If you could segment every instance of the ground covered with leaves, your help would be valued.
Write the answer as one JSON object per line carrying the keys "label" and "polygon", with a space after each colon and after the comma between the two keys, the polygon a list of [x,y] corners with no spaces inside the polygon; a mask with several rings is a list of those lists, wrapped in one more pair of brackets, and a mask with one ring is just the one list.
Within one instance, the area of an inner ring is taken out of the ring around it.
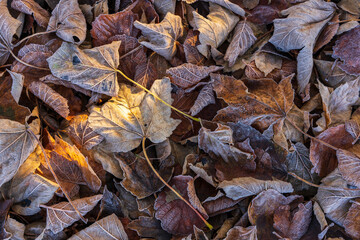
{"label": "ground covered with leaves", "polygon": [[0,0],[0,239],[122,239],[198,240],[215,239],[237,240],[274,239],[360,239],[360,101],[359,97],[360,83],[360,0],[98,0]]}

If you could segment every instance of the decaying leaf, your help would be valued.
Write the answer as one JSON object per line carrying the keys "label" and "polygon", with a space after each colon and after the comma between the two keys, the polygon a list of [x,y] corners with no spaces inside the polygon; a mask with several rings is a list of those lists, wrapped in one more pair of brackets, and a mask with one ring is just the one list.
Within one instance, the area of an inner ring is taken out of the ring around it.
{"label": "decaying leaf", "polygon": [[183,35],[183,27],[182,22],[180,17],[171,13],[167,13],[165,17],[161,23],[155,24],[154,23],[146,24],[136,21],[134,24],[135,27],[141,30],[143,35],[150,41],[148,42],[144,41],[140,43],[146,47],[151,49],[159,54],[169,60],[174,56],[177,50],[177,39]]}
{"label": "decaying leaf", "polygon": [[218,71],[222,69],[222,67],[212,66],[208,67],[204,66],[198,66],[190,63],[186,63],[184,64],[176,67],[170,68],[165,73],[170,74],[171,78],[171,82],[185,89],[191,87],[195,85],[203,79],[209,76],[210,73]]}
{"label": "decaying leaf", "polygon": [[349,183],[358,187],[359,189],[360,185],[360,181],[359,183],[360,178],[359,174],[360,172],[358,170],[360,166],[360,145],[358,144],[357,144],[346,150],[340,149],[336,151],[336,155],[338,160],[338,168],[343,178]]}
{"label": "decaying leaf", "polygon": [[274,19],[274,33],[269,41],[282,51],[287,52],[294,49],[302,49],[297,56],[297,73],[298,88],[299,92],[303,92],[310,79],[312,71],[313,63],[312,57],[314,44],[320,32],[328,21],[332,18],[336,8],[335,4],[331,2],[327,2],[320,0],[311,0],[291,7],[281,12],[282,15],[289,15],[284,19]]}
{"label": "decaying leaf", "polygon": [[140,64],[136,66],[135,71],[134,80],[148,89],[151,88],[151,87],[153,83],[158,77],[158,73],[156,68],[154,64],[149,61]]}
{"label": "decaying leaf", "polygon": [[118,50],[121,42],[115,41],[110,44],[90,49],[81,50],[75,45],[64,42],[60,48],[49,58],[47,59],[50,68],[53,75],[63,80],[68,81],[85,89],[111,96],[117,96],[119,89],[116,70],[119,64],[119,54]]}
{"label": "decaying leaf", "polygon": [[242,21],[237,24],[235,29],[235,33],[231,42],[228,48],[224,57],[224,61],[225,60],[229,62],[229,67],[233,66],[238,56],[241,56],[255,43],[256,39],[252,29],[246,21]]}
{"label": "decaying leaf", "polygon": [[106,217],[94,223],[85,229],[77,233],[68,239],[71,240],[75,240],[82,239],[80,240],[93,239],[97,239],[101,240],[104,239],[109,239],[128,240],[128,237],[121,222],[115,214]]}
{"label": "decaying leaf", "polygon": [[[94,108],[88,119],[91,128],[96,132],[105,137],[105,148],[115,152],[127,152],[137,147],[145,136],[155,143],[159,143],[165,140],[169,136],[179,123],[179,120],[175,120],[170,117],[171,109],[167,106],[157,100],[152,96],[144,91],[139,92],[137,88],[131,88],[126,85],[121,85],[118,97],[112,99],[103,105],[101,109]],[[170,94],[171,88],[169,78],[165,78],[161,80],[156,80],[150,90],[152,92],[171,105],[172,100]]]}
{"label": "decaying leaf", "polygon": [[244,177],[240,178],[236,178],[229,181],[224,181],[219,183],[219,187],[225,191],[227,197],[235,200],[258,194],[263,191],[267,189],[273,189],[281,193],[288,193],[293,192],[293,188],[291,184],[283,181],[277,180],[260,180],[250,177]]}
{"label": "decaying leaf", "polygon": [[132,221],[128,226],[129,228],[134,230],[142,237],[148,237],[155,238],[161,240],[166,240],[170,238],[170,234],[163,230],[161,227],[160,221],[152,217],[153,218],[141,216],[140,215],[139,219]]}
{"label": "decaying leaf", "polygon": [[219,47],[226,39],[226,38],[235,26],[239,19],[236,15],[216,4],[210,2],[210,12],[206,19],[205,17],[194,11],[193,13],[196,29],[200,32],[199,36],[199,40],[201,44],[197,46],[200,53],[206,57],[209,57],[209,47],[217,49],[215,48]]}
{"label": "decaying leaf", "polygon": [[[51,230],[55,234],[61,231],[66,227],[71,225],[77,221],[80,220],[80,216],[78,214],[68,202],[61,202],[51,206],[43,206],[47,211],[47,221],[46,228]],[[101,199],[103,195],[95,195],[95,196],[79,199],[73,200],[73,204],[77,209],[83,216],[94,208]]]}
{"label": "decaying leaf", "polygon": [[15,0],[11,2],[11,7],[17,10],[26,14],[33,15],[36,21],[41,27],[45,28],[47,27],[49,22],[50,16],[49,12],[42,8],[36,1],[32,0]]}
{"label": "decaying leaf", "polygon": [[234,13],[238,15],[243,16],[245,15],[245,11],[236,3],[231,2],[233,1],[227,0],[205,0],[203,1],[214,3],[220,5],[225,8],[226,8]]}
{"label": "decaying leaf", "polygon": [[257,230],[256,226],[250,226],[246,228],[240,226],[236,226],[232,228],[231,228],[228,232],[225,239],[223,240],[230,240],[234,239],[243,240],[258,240],[257,235]]}
{"label": "decaying leaf", "polygon": [[24,240],[25,224],[19,222],[14,219],[9,217],[6,222],[5,227],[6,231],[12,235],[10,236],[8,237],[10,238],[4,238],[4,240]]}
{"label": "decaying leaf", "polygon": [[216,102],[212,85],[210,84],[206,84],[201,90],[194,104],[189,111],[192,116],[194,116],[198,114],[200,112],[207,106],[211,104],[215,104]]}
{"label": "decaying leaf", "polygon": [[13,47],[12,43],[13,37],[22,23],[18,20],[14,18],[11,16],[7,7],[7,1],[5,0],[1,0],[0,3],[0,57],[0,65],[2,65],[7,61],[11,51]]}
{"label": "decaying leaf", "polygon": [[11,93],[15,101],[18,103],[21,96],[21,95],[23,88],[24,81],[24,77],[22,74],[10,71],[11,70],[7,70],[9,73],[13,81],[12,82]]}
{"label": "decaying leaf", "polygon": [[77,44],[81,44],[85,40],[86,34],[86,21],[84,16],[80,8],[79,9],[78,1],[74,0],[60,0],[52,12],[52,16],[50,18],[49,23],[47,27],[47,31],[56,31],[57,36],[66,41]]}
{"label": "decaying leaf", "polygon": [[359,217],[360,208],[359,201],[354,201],[349,209],[348,213],[344,221],[344,226],[347,233],[351,236],[356,239],[359,239],[360,237],[360,232],[359,223],[358,225],[360,218],[359,220],[360,215]]}

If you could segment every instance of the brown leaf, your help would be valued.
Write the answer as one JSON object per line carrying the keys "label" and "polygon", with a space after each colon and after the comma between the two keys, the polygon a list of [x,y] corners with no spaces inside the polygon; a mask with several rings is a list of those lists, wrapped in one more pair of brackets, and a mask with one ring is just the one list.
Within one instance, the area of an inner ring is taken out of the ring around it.
{"label": "brown leaf", "polygon": [[234,200],[225,196],[224,194],[219,191],[217,195],[214,197],[210,197],[203,201],[202,204],[205,210],[208,214],[209,216],[213,216],[226,212],[231,211],[234,206],[241,200]]}
{"label": "brown leaf", "polygon": [[339,21],[339,14],[336,14],[324,28],[321,32],[317,40],[316,41],[313,52],[315,53],[320,49],[330,42],[337,32],[339,28],[339,23],[335,23]]}
{"label": "brown leaf", "polygon": [[[61,202],[51,206],[43,206],[47,211],[46,229],[50,229],[55,234],[61,231],[65,228],[71,225],[80,219],[80,217],[71,204],[67,202]],[[73,200],[73,204],[81,214],[83,216],[94,208],[101,199],[102,195],[100,194],[89,197]]]}
{"label": "brown leaf", "polygon": [[3,240],[4,239],[10,236],[9,235],[6,231],[5,229],[6,217],[8,215],[8,211],[9,211],[12,204],[12,200],[5,200],[0,202],[0,236]]}
{"label": "brown leaf", "polygon": [[345,219],[344,224],[345,231],[352,237],[356,239],[359,239],[360,237],[360,225],[358,224],[360,220],[360,214],[359,216],[360,208],[359,201],[354,201],[348,211],[348,213]]}
{"label": "brown leaf", "polygon": [[[336,151],[330,148],[315,140],[311,140],[310,153],[310,159],[313,165],[312,172],[318,173],[320,177],[324,177],[334,170],[338,166],[336,155]],[[348,148],[352,146],[352,142],[354,139],[345,129],[344,124],[338,126],[329,128],[319,135],[316,138],[329,144],[335,147],[344,149]]]}
{"label": "brown leaf", "polygon": [[[142,199],[151,195],[160,190],[164,185],[156,176],[152,170],[148,165],[145,159],[141,157],[137,157],[130,152],[128,153],[119,153],[114,156],[119,162],[122,169],[124,173],[125,177],[121,183],[124,188],[138,198]],[[165,181],[169,181],[172,175],[173,171],[172,165],[175,164],[171,161],[171,157],[160,162],[160,168],[158,171]]]}
{"label": "brown leaf", "polygon": [[274,227],[282,237],[286,237],[294,240],[298,240],[307,232],[309,225],[311,221],[312,211],[312,202],[310,201],[305,204],[300,203],[297,210],[290,212],[290,205],[281,206],[275,211],[274,218]]}
{"label": "brown leaf", "polygon": [[210,73],[218,71],[222,69],[222,67],[214,66],[207,67],[205,66],[198,66],[190,63],[186,63],[182,65],[179,65],[181,66],[171,68],[166,71],[166,73],[171,75],[171,82],[185,89],[195,85],[203,79],[207,77]]}
{"label": "brown leaf", "polygon": [[124,217],[124,216],[122,212],[122,204],[120,199],[112,192],[110,192],[107,188],[107,186],[105,186],[102,199],[100,205],[100,207],[102,215],[109,215],[113,213],[117,215],[116,216],[120,217]]}
{"label": "brown leaf", "polygon": [[42,82],[38,81],[34,82],[32,82],[29,87],[29,90],[36,96],[53,109],[61,116],[64,118],[67,118],[70,112],[69,110],[68,101],[58,93],[51,88],[46,84]]}
{"label": "brown leaf", "polygon": [[139,30],[133,27],[134,21],[138,20],[138,16],[130,11],[121,11],[123,12],[118,12],[114,14],[102,14],[98,17],[92,23],[92,28],[90,32],[93,39],[94,46],[99,46],[111,43],[116,35],[120,35],[124,34],[132,37],[136,37],[139,31]]}
{"label": "brown leaf", "polygon": [[51,74],[50,74],[38,79],[41,81],[45,83],[49,83],[57,85],[59,85],[63,86],[67,88],[71,88],[75,90],[76,91],[83,93],[84,95],[91,96],[92,94],[92,92],[88,90],[84,89],[65,80],[59,79],[61,78],[56,77]]}
{"label": "brown leaf", "polygon": [[[193,232],[193,225],[194,225],[200,228],[204,226],[203,222],[196,213],[173,193],[168,190],[170,189],[164,189],[159,195],[155,202],[154,208],[156,212],[155,217],[161,221],[161,225],[163,229],[172,234],[177,235],[187,235]],[[189,189],[189,183],[194,179],[189,176],[180,175],[174,177],[169,184],[183,196],[186,200],[190,201],[194,208],[195,208],[207,219],[208,217],[204,209],[199,205],[202,208],[199,208],[197,204],[195,206],[193,202],[199,201],[196,196],[196,194],[192,188]]]}
{"label": "brown leaf", "polygon": [[15,0],[11,2],[11,7],[17,10],[26,14],[33,15],[35,19],[35,20],[41,27],[46,28],[48,25],[50,17],[50,14],[37,3],[36,1],[32,0]]}
{"label": "brown leaf", "polygon": [[60,0],[53,11],[48,24],[47,31],[51,31],[55,30],[58,37],[66,41],[77,44],[81,44],[85,40],[86,34],[86,21],[84,16],[80,8],[79,9],[78,1],[74,0]]}
{"label": "brown leaf", "polygon": [[132,4],[127,7],[124,11],[131,11],[139,16],[140,16],[149,23],[152,22],[158,23],[159,21],[159,17],[156,11],[152,2],[148,0],[135,0]]}
{"label": "brown leaf", "polygon": [[137,65],[135,69],[135,73],[134,80],[142,85],[148,89],[151,88],[152,85],[154,81],[158,78],[158,74],[157,70],[154,65],[154,64],[149,61],[142,63]]}
{"label": "brown leaf", "polygon": [[289,5],[288,1],[284,0],[272,0],[271,2],[265,1],[261,1],[259,5],[254,8],[250,11],[251,14],[249,15],[248,20],[253,23],[262,25],[262,24],[266,25],[272,23],[274,19],[278,18],[281,14],[280,15],[281,10],[285,9],[289,7]]}
{"label": "brown leaf", "polygon": [[104,137],[100,135],[93,131],[93,130],[89,125],[88,120],[87,122],[88,116],[89,115],[83,114],[74,117],[70,122],[70,124],[68,128],[67,127],[67,132],[70,138],[75,144],[79,149],[84,148],[88,150],[89,150],[100,143],[104,138]]}
{"label": "brown leaf", "polygon": [[360,75],[360,58],[359,60],[360,52],[360,47],[356,43],[360,36],[360,26],[358,26],[344,34],[337,40],[335,45],[333,48],[333,52],[332,57],[336,59],[336,58],[341,60],[339,67],[344,71],[349,74],[356,75]]}
{"label": "brown leaf", "polygon": [[155,217],[150,217],[140,216],[139,218],[131,222],[128,226],[130,229],[135,230],[138,234],[140,236],[144,238],[152,238],[160,240],[167,240],[172,236],[165,231],[161,228],[161,226],[160,221],[154,218]]}
{"label": "brown leaf", "polygon": [[231,228],[228,232],[225,239],[223,240],[230,240],[234,239],[241,240],[258,240],[257,235],[257,231],[256,226],[250,226],[246,228],[240,226],[236,226],[232,228]]}
{"label": "brown leaf", "polygon": [[197,65],[203,65],[204,61],[205,63],[205,58],[200,53],[197,49],[197,45],[199,45],[198,35],[193,29],[189,30],[187,36],[183,45],[186,59],[187,62],[190,63]]}
{"label": "brown leaf", "polygon": [[206,84],[200,91],[200,92],[194,104],[189,111],[192,116],[194,116],[196,115],[207,106],[211,104],[215,104],[215,98],[213,88],[211,84]]}
{"label": "brown leaf", "polygon": [[349,183],[358,187],[359,189],[360,185],[360,174],[359,170],[360,164],[360,145],[358,144],[357,144],[346,150],[340,149],[336,151],[336,155],[338,160],[338,167],[341,174],[345,180]]}
{"label": "brown leaf", "polygon": [[229,67],[232,67],[235,63],[237,57],[241,56],[255,43],[256,39],[256,38],[249,24],[245,21],[241,21],[236,25],[234,35],[223,59],[229,62]]}

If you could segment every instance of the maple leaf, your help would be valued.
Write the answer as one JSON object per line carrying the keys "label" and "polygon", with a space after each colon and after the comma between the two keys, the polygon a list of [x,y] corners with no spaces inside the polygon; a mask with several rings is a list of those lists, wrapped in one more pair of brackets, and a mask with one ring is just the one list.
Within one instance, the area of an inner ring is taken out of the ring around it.
{"label": "maple leaf", "polygon": [[[91,128],[100,135],[104,136],[106,145],[104,147],[114,152],[127,152],[137,147],[145,136],[155,143],[159,143],[165,140],[169,137],[180,121],[172,119],[170,116],[171,112],[170,108],[154,99],[152,95],[133,87],[131,88],[124,84],[121,85],[118,97],[113,98],[102,106],[101,109],[97,108],[93,109],[88,119]],[[160,80],[156,80],[150,90],[154,94],[158,96],[166,102],[170,104],[172,102],[171,95],[171,86],[168,77]]]}
{"label": "maple leaf", "polygon": [[111,96],[117,96],[119,89],[117,78],[117,67],[119,64],[119,54],[118,50],[121,42],[115,41],[110,44],[90,49],[81,50],[75,45],[64,42],[61,46],[51,57],[47,59],[50,68],[53,75],[63,80],[68,81],[83,88],[94,92],[101,93]]}
{"label": "maple leaf", "polygon": [[287,19],[274,19],[274,33],[269,41],[277,47],[281,51],[287,52],[294,49],[301,49],[297,57],[297,74],[298,88],[299,92],[303,92],[310,79],[313,66],[313,57],[312,59],[313,50],[316,40],[320,32],[328,21],[332,18],[337,6],[331,2],[325,2],[321,0],[311,0],[291,7],[281,12],[282,15],[288,15]]}
{"label": "maple leaf", "polygon": [[201,44],[197,46],[200,53],[206,57],[209,57],[209,51],[208,46],[216,49],[218,47],[225,41],[228,35],[232,30],[235,26],[239,19],[236,15],[216,4],[210,3],[210,12],[206,19],[198,13],[194,11],[193,13],[194,17],[194,21],[196,26],[195,30],[197,30],[200,32],[199,36],[199,40]]}
{"label": "maple leaf", "polygon": [[47,31],[56,31],[57,36],[66,41],[77,44],[81,44],[85,40],[86,34],[86,21],[84,16],[79,6],[78,1],[74,0],[60,0],[52,12],[52,16],[50,18],[49,23],[47,27]]}
{"label": "maple leaf", "polygon": [[0,65],[3,65],[8,59],[13,48],[12,40],[19,27],[21,26],[21,22],[11,16],[7,7],[7,1],[5,0],[1,0],[0,3]]}
{"label": "maple leaf", "polygon": [[142,23],[138,21],[135,21],[134,26],[142,31],[142,33],[150,42],[143,41],[141,44],[146,47],[151,49],[159,54],[169,60],[174,56],[177,50],[176,46],[177,44],[177,39],[183,35],[183,27],[182,22],[180,17],[171,13],[167,13],[164,19],[160,23],[156,24],[153,23],[147,24]]}

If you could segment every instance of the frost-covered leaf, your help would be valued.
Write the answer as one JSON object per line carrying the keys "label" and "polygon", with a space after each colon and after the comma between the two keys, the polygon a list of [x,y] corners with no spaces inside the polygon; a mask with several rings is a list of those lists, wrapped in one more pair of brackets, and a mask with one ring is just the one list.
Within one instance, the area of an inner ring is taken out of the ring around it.
{"label": "frost-covered leaf", "polygon": [[258,240],[257,235],[257,230],[256,226],[250,226],[246,228],[239,226],[234,226],[234,227],[230,229],[227,233],[226,238],[223,240],[230,240],[234,239],[241,240]]}
{"label": "frost-covered leaf", "polygon": [[47,31],[51,31],[56,30],[57,36],[66,41],[80,45],[85,39],[86,35],[86,20],[80,8],[77,0],[60,0],[53,11],[48,24]]}
{"label": "frost-covered leaf", "polygon": [[152,217],[153,218],[150,217],[140,216],[139,219],[133,221],[127,226],[131,229],[134,230],[142,237],[148,237],[155,238],[161,240],[167,240],[171,237],[170,234],[163,230],[161,227],[160,221]]}
{"label": "frost-covered leaf", "polygon": [[177,50],[177,39],[183,35],[183,27],[181,17],[171,13],[167,13],[164,19],[160,23],[156,24],[155,23],[145,24],[138,21],[134,22],[134,26],[142,31],[142,33],[150,42],[144,41],[140,43],[146,47],[151,49],[167,59],[167,60],[171,60],[175,54]]}
{"label": "frost-covered leaf", "polygon": [[156,68],[154,64],[150,61],[139,64],[139,65],[136,66],[135,71],[134,80],[148,89],[152,86],[153,82],[158,78],[158,73]]}
{"label": "frost-covered leaf", "polygon": [[12,235],[8,238],[3,239],[5,240],[25,240],[24,235],[25,229],[25,225],[22,223],[21,223],[10,217],[6,220],[5,228],[7,232],[11,234]]}
{"label": "frost-covered leaf", "polygon": [[203,1],[214,3],[220,5],[225,8],[226,8],[236,14],[244,17],[245,15],[245,11],[237,4],[233,2],[235,1],[227,0],[205,0]]}
{"label": "frost-covered leaf", "polygon": [[198,30],[200,32],[199,36],[199,40],[201,44],[197,46],[200,53],[206,57],[209,57],[209,46],[216,49],[218,47],[225,41],[228,35],[236,25],[239,19],[236,15],[216,4],[210,3],[210,12],[207,16],[207,19],[195,11],[193,12],[195,25],[196,25],[195,30]]}
{"label": "frost-covered leaf", "polygon": [[160,15],[162,17],[167,16],[165,15],[169,12],[173,14],[175,14],[176,0],[154,0],[154,4],[155,8]]}
{"label": "frost-covered leaf", "polygon": [[272,189],[276,190],[281,193],[289,193],[293,192],[293,188],[291,184],[283,181],[277,180],[260,180],[250,177],[239,177],[241,178],[236,178],[229,181],[224,181],[220,183],[218,187],[223,189],[228,197],[235,200],[258,194],[263,191],[267,189]]}
{"label": "frost-covered leaf", "polygon": [[341,70],[339,66],[339,62],[335,62],[320,60],[314,59],[315,66],[321,78],[323,83],[325,83],[329,86],[332,87],[336,87],[341,84],[351,81],[356,79],[356,76],[354,76],[347,74],[343,71]]}
{"label": "frost-covered leaf", "polygon": [[[105,137],[105,148],[115,152],[127,152],[137,147],[145,136],[155,143],[159,143],[167,139],[179,123],[179,120],[175,120],[170,117],[171,111],[169,107],[155,99],[153,96],[143,91],[138,91],[138,88],[131,88],[124,84],[120,88],[118,97],[112,99],[103,105],[101,109],[95,108],[92,110],[88,120],[92,129],[99,134]],[[156,80],[150,90],[166,102],[172,104],[171,93],[171,87],[169,78],[165,78],[160,80]]]}
{"label": "frost-covered leaf", "polygon": [[189,111],[192,116],[194,116],[207,106],[211,104],[215,104],[215,98],[213,88],[211,84],[206,84],[200,91],[200,92],[194,104]]}
{"label": "frost-covered leaf", "polygon": [[313,65],[313,49],[316,40],[320,32],[328,21],[332,18],[336,8],[335,4],[331,2],[326,2],[322,0],[310,0],[291,7],[281,12],[282,15],[287,15],[287,18],[283,19],[274,19],[274,33],[269,41],[276,46],[279,50],[287,52],[294,49],[301,49],[297,57],[298,64],[297,71],[298,91],[303,92],[310,79]]}
{"label": "frost-covered leaf", "polygon": [[242,56],[255,42],[256,38],[249,24],[245,21],[240,21],[236,26],[234,35],[223,59],[229,62],[229,67],[233,66],[238,56]]}
{"label": "frost-covered leaf", "polygon": [[[61,202],[51,206],[43,206],[47,211],[46,229],[50,229],[55,234],[61,231],[65,228],[71,225],[80,219],[80,217],[69,202]],[[72,202],[74,207],[76,207],[79,212],[83,216],[94,208],[101,199],[102,195],[100,194],[89,197],[77,199]]]}
{"label": "frost-covered leaf", "polygon": [[11,2],[11,7],[17,10],[26,14],[33,15],[35,19],[35,20],[41,27],[45,28],[47,27],[49,22],[50,16],[49,12],[42,8],[36,1],[32,0],[15,0]]}
{"label": "frost-covered leaf", "polygon": [[114,214],[111,215],[97,221],[85,229],[77,233],[68,239],[71,240],[90,240],[94,239],[101,240],[115,239],[120,240],[128,240],[128,237],[121,222],[118,217]]}
{"label": "frost-covered leaf", "polygon": [[23,89],[24,80],[24,76],[22,74],[10,71],[11,70],[7,70],[9,73],[12,79],[11,93],[15,101],[18,103]]}
{"label": "frost-covered leaf", "polygon": [[60,48],[49,58],[47,59],[50,68],[53,75],[63,80],[68,81],[85,89],[111,96],[117,96],[119,89],[116,70],[119,64],[119,52],[120,42],[115,41],[110,44],[90,49],[81,50],[75,45],[64,42]]}
{"label": "frost-covered leaf", "polygon": [[360,206],[359,201],[354,201],[351,206],[345,219],[344,223],[344,227],[346,231],[349,235],[355,239],[359,239],[360,237],[360,225],[358,224],[360,220],[360,216],[359,214],[360,210]]}
{"label": "frost-covered leaf", "polygon": [[342,149],[337,150],[336,154],[338,161],[338,168],[343,178],[349,183],[358,187],[359,189],[360,185],[360,145],[358,144],[357,144],[346,150]]}

